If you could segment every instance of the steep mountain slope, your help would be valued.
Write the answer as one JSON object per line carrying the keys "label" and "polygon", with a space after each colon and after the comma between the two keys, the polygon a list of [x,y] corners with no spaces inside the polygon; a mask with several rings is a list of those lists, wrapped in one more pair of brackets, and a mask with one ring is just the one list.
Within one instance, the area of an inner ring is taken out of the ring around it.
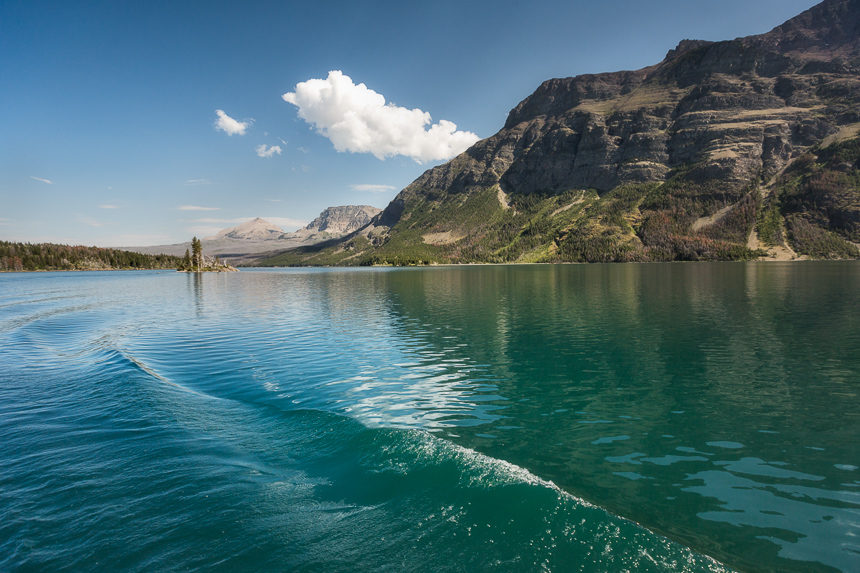
{"label": "steep mountain slope", "polygon": [[[368,226],[346,239],[298,249],[267,261],[271,264],[347,264],[440,262],[701,260],[753,258],[763,256],[858,257],[858,186],[857,135],[860,130],[860,0],[827,0],[765,34],[721,42],[684,40],[657,65],[639,70],[548,80],[512,110],[502,130],[443,165],[429,170],[407,187]],[[833,195],[825,208],[813,196],[824,188]]]}

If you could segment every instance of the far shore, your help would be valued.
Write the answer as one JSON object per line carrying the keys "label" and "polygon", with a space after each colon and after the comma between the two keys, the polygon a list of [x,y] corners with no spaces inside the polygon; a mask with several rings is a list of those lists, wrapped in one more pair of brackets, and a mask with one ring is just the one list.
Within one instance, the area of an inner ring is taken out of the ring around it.
{"label": "far shore", "polygon": [[340,269],[377,268],[410,268],[488,266],[542,266],[565,265],[621,265],[630,264],[635,265],[674,264],[721,263],[732,263],[736,264],[745,263],[804,263],[827,262],[855,262],[859,259],[817,259],[805,258],[785,259],[764,258],[744,261],[720,260],[696,261],[652,261],[596,263],[571,261],[565,262],[516,262],[494,263],[489,262],[439,263],[431,263],[423,265],[392,265],[380,264],[364,266],[355,265],[349,266],[321,265],[269,266],[253,266],[231,267],[227,269],[210,269],[198,271],[183,270],[168,268],[123,268],[101,269],[49,269],[27,270],[0,270],[0,274],[31,273],[88,272],[123,272],[156,271],[190,273],[210,273],[239,272],[246,269],[304,269],[317,268]]}

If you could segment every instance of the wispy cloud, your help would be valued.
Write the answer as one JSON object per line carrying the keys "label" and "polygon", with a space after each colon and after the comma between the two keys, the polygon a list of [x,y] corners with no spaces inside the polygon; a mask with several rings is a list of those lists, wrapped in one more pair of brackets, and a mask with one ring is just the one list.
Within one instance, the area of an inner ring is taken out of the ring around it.
{"label": "wispy cloud", "polygon": [[269,158],[276,154],[281,155],[282,151],[281,147],[276,145],[270,146],[267,147],[264,143],[256,147],[256,153],[259,157],[264,158]]}
{"label": "wispy cloud", "polygon": [[194,219],[190,219],[189,221],[197,223],[212,224],[228,224],[240,222],[244,219],[232,218],[196,218]]}
{"label": "wispy cloud", "polygon": [[218,233],[222,228],[217,226],[207,225],[193,225],[186,229],[187,232],[196,236],[205,238],[210,237]]}
{"label": "wispy cloud", "polygon": [[[250,221],[258,217],[213,218],[203,217],[188,220],[191,222],[203,224],[238,224]],[[264,216],[259,218],[261,218],[276,225],[283,227],[303,227],[308,223],[304,220],[286,217],[270,216]]]}
{"label": "wispy cloud", "polygon": [[283,100],[298,107],[298,115],[334,144],[335,150],[373,154],[380,159],[397,155],[404,155],[418,162],[446,160],[462,152],[480,139],[475,133],[457,130],[456,124],[445,119],[433,124],[429,113],[417,108],[409,109],[386,102],[385,97],[361,83],[356,85],[351,78],[336,70],[330,71],[326,79],[312,79],[297,84],[294,92],[283,93]]}
{"label": "wispy cloud", "polygon": [[391,185],[375,184],[354,184],[350,186],[353,190],[365,192],[377,193],[381,193],[390,191],[396,189],[396,187]]}
{"label": "wispy cloud", "polygon": [[89,217],[79,216],[76,218],[79,222],[91,227],[98,228],[105,226],[105,223]]}
{"label": "wispy cloud", "polygon": [[112,204],[103,204],[98,206],[100,207],[98,208],[105,209],[117,209],[120,207],[119,206]]}
{"label": "wispy cloud", "polygon": [[215,112],[217,116],[215,123],[216,129],[223,131],[229,135],[244,135],[252,120],[246,121],[239,121],[231,117],[222,110],[218,109]]}
{"label": "wispy cloud", "polygon": [[283,202],[283,200],[281,199],[267,199],[265,200],[269,202],[278,203]]}
{"label": "wispy cloud", "polygon": [[191,205],[184,205],[177,207],[178,210],[185,211],[213,211],[220,210],[220,208],[212,207],[201,206]]}
{"label": "wispy cloud", "polygon": [[175,240],[168,235],[162,234],[132,234],[123,234],[111,236],[100,240],[99,245],[107,247],[126,247],[135,246],[162,245]]}
{"label": "wispy cloud", "polygon": [[203,178],[192,178],[186,180],[185,183],[186,186],[208,185],[212,183],[209,179]]}
{"label": "wispy cloud", "polygon": [[53,184],[53,181],[49,179],[35,176],[30,176],[31,179],[37,181],[50,185]]}

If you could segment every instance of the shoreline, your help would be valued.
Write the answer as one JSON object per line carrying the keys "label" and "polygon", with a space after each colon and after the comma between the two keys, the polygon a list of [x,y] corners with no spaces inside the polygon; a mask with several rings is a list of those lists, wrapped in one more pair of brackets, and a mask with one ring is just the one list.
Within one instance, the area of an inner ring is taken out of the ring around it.
{"label": "shoreline", "polygon": [[403,268],[465,267],[512,266],[620,265],[690,264],[711,263],[721,263],[742,264],[746,263],[761,264],[779,263],[858,262],[860,259],[813,259],[809,258],[781,259],[764,258],[743,261],[731,260],[685,261],[641,261],[619,262],[516,262],[494,263],[490,262],[446,263],[434,263],[423,265],[304,265],[282,266],[244,266],[221,270],[211,270],[191,271],[168,268],[136,268],[114,269],[49,269],[27,270],[0,270],[0,274],[52,273],[69,272],[77,273],[82,272],[130,272],[157,271],[187,273],[227,273],[240,272],[244,269],[358,269],[385,268]]}
{"label": "shoreline", "polygon": [[108,269],[46,269],[24,270],[0,270],[0,274],[9,273],[36,273],[59,272],[125,272],[148,271],[164,271],[175,272],[176,268],[110,268]]}
{"label": "shoreline", "polygon": [[757,263],[769,264],[774,263],[803,263],[826,262],[856,262],[860,259],[823,259],[801,258],[784,260],[768,258],[741,260],[715,260],[693,261],[682,260],[668,261],[636,261],[614,262],[580,262],[576,261],[554,262],[504,262],[500,263],[490,262],[444,263],[433,263],[421,265],[400,265],[378,264],[364,266],[360,265],[306,265],[268,266],[243,266],[238,268],[277,269],[306,268],[358,269],[363,268],[419,268],[442,267],[489,266],[521,266],[586,265],[640,265],[673,264],[730,263],[732,264]]}

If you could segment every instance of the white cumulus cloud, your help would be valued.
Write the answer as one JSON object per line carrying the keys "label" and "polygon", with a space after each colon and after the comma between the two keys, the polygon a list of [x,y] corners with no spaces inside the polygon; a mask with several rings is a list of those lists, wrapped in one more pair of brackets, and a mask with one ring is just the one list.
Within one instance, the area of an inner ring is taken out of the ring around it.
{"label": "white cumulus cloud", "polygon": [[229,116],[222,109],[216,109],[215,111],[217,118],[215,125],[216,129],[224,132],[231,136],[235,134],[244,135],[251,122],[249,121],[239,121]]}
{"label": "white cumulus cloud", "polygon": [[276,154],[280,155],[282,151],[281,147],[276,145],[268,146],[262,144],[256,147],[256,153],[259,157],[264,158],[269,158]]}
{"label": "white cumulus cloud", "polygon": [[331,141],[338,151],[368,152],[380,159],[397,155],[407,156],[420,163],[425,161],[446,160],[460,153],[480,139],[475,133],[459,130],[453,122],[442,120],[432,123],[430,114],[417,108],[409,109],[386,102],[384,96],[361,83],[357,85],[340,71],[330,71],[326,79],[312,79],[297,84],[294,92],[283,93],[283,100],[298,107],[298,115]]}

